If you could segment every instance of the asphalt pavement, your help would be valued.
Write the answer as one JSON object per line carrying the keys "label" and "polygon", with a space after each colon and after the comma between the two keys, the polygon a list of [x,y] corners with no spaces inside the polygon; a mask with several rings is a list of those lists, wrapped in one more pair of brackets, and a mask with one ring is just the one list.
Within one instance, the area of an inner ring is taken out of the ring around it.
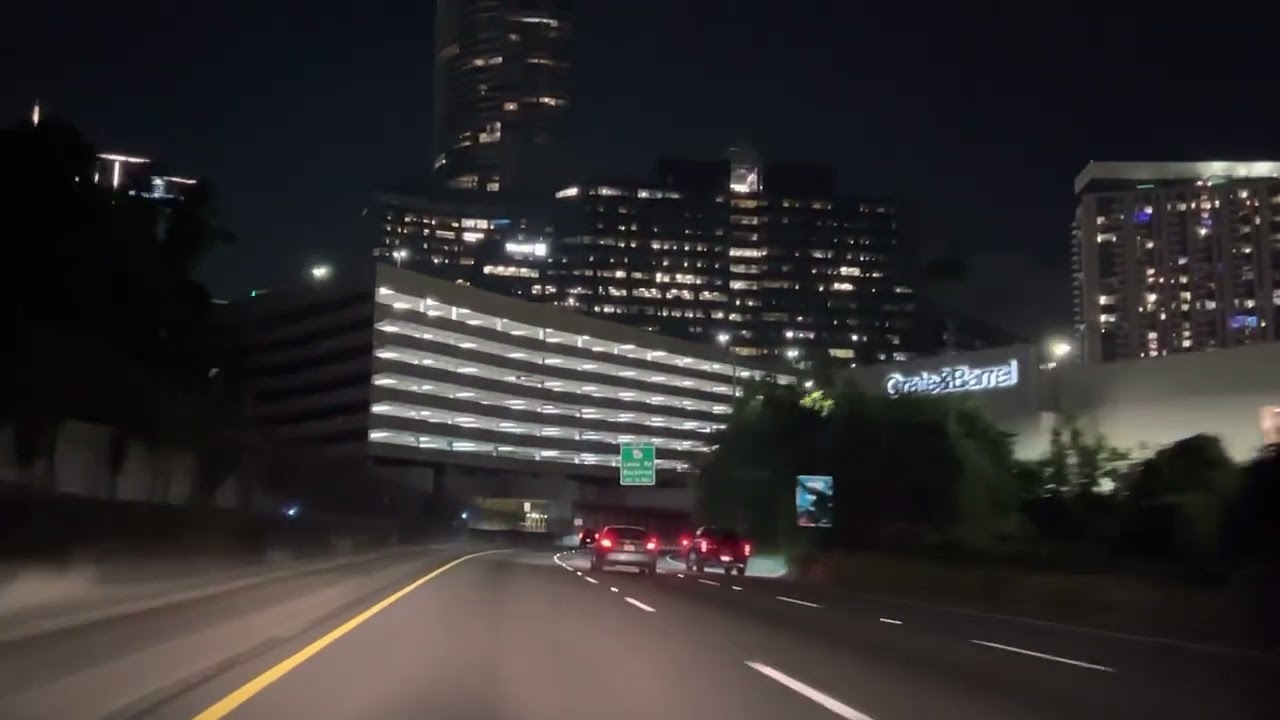
{"label": "asphalt pavement", "polygon": [[877,600],[837,597],[808,585],[773,579],[690,573],[667,565],[654,577],[623,569],[591,573],[585,556],[575,551],[483,551],[456,548],[317,574],[13,644],[0,644],[0,718],[451,718],[520,720],[665,717],[806,720],[810,718],[938,719],[1089,718],[1279,718],[1268,685],[1269,658],[1242,653]]}

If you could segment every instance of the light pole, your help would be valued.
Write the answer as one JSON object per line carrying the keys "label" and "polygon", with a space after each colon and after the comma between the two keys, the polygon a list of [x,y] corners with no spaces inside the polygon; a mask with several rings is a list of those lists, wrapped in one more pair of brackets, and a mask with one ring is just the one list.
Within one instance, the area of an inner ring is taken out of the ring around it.
{"label": "light pole", "polygon": [[732,381],[733,397],[738,398],[736,355],[732,351],[729,344],[731,340],[731,335],[725,331],[717,335],[717,341],[728,353],[730,357],[732,369]]}
{"label": "light pole", "polygon": [[1051,369],[1055,367],[1070,356],[1074,351],[1074,346],[1069,341],[1059,338],[1049,340],[1047,347],[1049,360],[1045,365],[1046,368]]}
{"label": "light pole", "polygon": [[408,250],[404,248],[396,248],[391,254],[396,263],[397,267],[401,267],[404,260],[408,255]]}

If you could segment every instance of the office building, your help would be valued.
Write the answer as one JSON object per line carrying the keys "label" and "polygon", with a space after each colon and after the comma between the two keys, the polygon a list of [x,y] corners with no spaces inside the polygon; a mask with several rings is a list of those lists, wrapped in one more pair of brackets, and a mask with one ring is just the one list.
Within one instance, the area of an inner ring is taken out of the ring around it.
{"label": "office building", "polygon": [[660,163],[655,177],[648,181],[584,183],[561,189],[557,194],[555,249],[541,269],[543,281],[533,286],[532,293],[562,305],[684,339],[703,342],[723,341],[743,356],[785,356],[801,363],[833,361],[843,367],[858,363],[902,360],[909,356],[907,338],[915,311],[914,293],[901,279],[899,234],[894,203],[886,199],[843,196],[836,193],[834,171],[831,167],[781,164],[762,165],[750,151],[734,150],[727,161],[666,160]]}
{"label": "office building", "polygon": [[435,70],[434,173],[449,188],[515,194],[535,193],[550,182],[558,165],[556,154],[565,126],[570,104],[569,83],[570,63],[568,46],[572,30],[572,2],[568,0],[439,0],[437,4]]}
{"label": "office building", "polygon": [[[119,192],[160,200],[182,197],[187,190],[198,183],[195,179],[170,175],[149,159],[118,153],[98,153],[94,167],[92,182]],[[38,101],[33,106],[31,117],[32,127],[39,126],[43,116],[42,108]]]}
{"label": "office building", "polygon": [[168,174],[149,159],[116,153],[99,153],[94,174],[94,182],[120,192],[158,200],[181,198],[188,189],[197,184],[197,180]]}
{"label": "office building", "polygon": [[1280,310],[1280,162],[1092,162],[1074,182],[1078,203],[1073,233],[1076,323],[1084,362],[1104,362],[1224,348],[1277,340]]}
{"label": "office building", "polygon": [[[526,498],[541,504],[537,514],[563,518],[572,502],[608,501],[689,509],[690,484],[716,430],[723,428],[740,382],[769,373],[772,367],[741,360],[713,345],[687,343],[560,309],[502,296],[376,262],[370,272],[329,277],[318,287],[268,293],[244,301],[241,318],[248,341],[244,363],[250,414],[280,442],[301,445],[336,457],[364,457],[371,465],[414,484],[435,486],[461,498]],[[619,451],[623,444],[654,445],[657,488],[635,488],[636,496],[619,487]]]}
{"label": "office building", "polygon": [[424,194],[386,193],[378,198],[381,216],[376,231],[379,239],[373,250],[374,257],[389,264],[515,297],[527,297],[553,245],[554,231],[548,220],[539,220],[538,208],[514,203],[496,202],[479,194],[453,191]]}
{"label": "office building", "polygon": [[782,356],[799,363],[833,363],[839,366],[908,359],[915,350],[909,338],[916,311],[913,290],[900,278],[901,247],[895,204],[887,199],[838,195],[831,167],[760,163],[750,151],[735,150],[723,161],[664,159],[650,178],[577,183],[556,190],[547,210],[517,210],[498,218],[485,204],[398,196],[384,198],[380,241],[373,252],[391,263],[510,295],[548,303],[688,341],[727,345],[742,357]]}

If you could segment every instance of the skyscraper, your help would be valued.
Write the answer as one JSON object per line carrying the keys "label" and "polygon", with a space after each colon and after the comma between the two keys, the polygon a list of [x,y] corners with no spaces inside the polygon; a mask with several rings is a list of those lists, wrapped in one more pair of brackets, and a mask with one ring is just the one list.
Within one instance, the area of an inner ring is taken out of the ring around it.
{"label": "skyscraper", "polygon": [[686,340],[720,343],[742,356],[784,356],[798,362],[828,362],[838,366],[905,359],[918,348],[910,341],[917,302],[902,273],[903,255],[895,203],[889,199],[838,194],[833,167],[760,162],[751,151],[734,150],[726,160],[664,159],[651,177],[581,181],[556,190],[549,212],[516,211],[506,218],[486,217],[484,204],[386,196],[377,255],[397,265],[504,294],[557,305]]}
{"label": "skyscraper", "polygon": [[1091,162],[1076,179],[1077,208],[1073,250],[1076,320],[1084,361],[1095,362],[1161,356],[1173,353],[1213,349],[1277,340],[1280,312],[1280,162]]}
{"label": "skyscraper", "polygon": [[525,195],[553,186],[554,152],[563,132],[570,103],[568,46],[571,30],[572,0],[438,0],[436,24],[434,172],[450,188]]}

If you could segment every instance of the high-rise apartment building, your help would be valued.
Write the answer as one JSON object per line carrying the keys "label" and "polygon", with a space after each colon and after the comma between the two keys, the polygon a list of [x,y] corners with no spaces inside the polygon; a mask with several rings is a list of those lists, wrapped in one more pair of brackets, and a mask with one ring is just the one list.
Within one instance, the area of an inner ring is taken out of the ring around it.
{"label": "high-rise apartment building", "polygon": [[1084,362],[1103,362],[1228,347],[1277,340],[1280,312],[1280,162],[1092,162],[1074,182],[1078,205],[1073,229],[1076,320]]}
{"label": "high-rise apartment building", "polygon": [[570,101],[568,44],[571,32],[572,0],[438,0],[436,21],[434,171],[448,188],[524,195],[554,184],[555,153],[565,126]]}
{"label": "high-rise apartment building", "polygon": [[899,233],[894,203],[884,199],[841,196],[835,192],[834,170],[826,166],[763,165],[750,153],[737,151],[726,161],[665,160],[651,179],[585,182],[560,188],[541,221],[531,212],[517,213],[524,218],[495,219],[455,204],[392,197],[386,200],[379,254],[405,267],[510,295],[552,303],[686,340],[721,343],[743,356],[787,356],[798,362],[829,361],[842,367],[860,363],[906,359],[911,353],[910,331],[915,312],[914,293],[901,279]]}
{"label": "high-rise apartment building", "polygon": [[167,174],[149,159],[115,153],[99,153],[93,179],[96,184],[111,187],[114,191],[160,200],[172,198],[181,198],[186,190],[197,184],[197,180]]}
{"label": "high-rise apartment building", "polygon": [[[182,197],[189,188],[197,184],[195,179],[169,175],[155,163],[146,158],[117,153],[97,153],[92,182],[115,191],[160,200]],[[37,100],[32,109],[31,122],[33,126],[40,126],[43,114],[42,108]]]}

